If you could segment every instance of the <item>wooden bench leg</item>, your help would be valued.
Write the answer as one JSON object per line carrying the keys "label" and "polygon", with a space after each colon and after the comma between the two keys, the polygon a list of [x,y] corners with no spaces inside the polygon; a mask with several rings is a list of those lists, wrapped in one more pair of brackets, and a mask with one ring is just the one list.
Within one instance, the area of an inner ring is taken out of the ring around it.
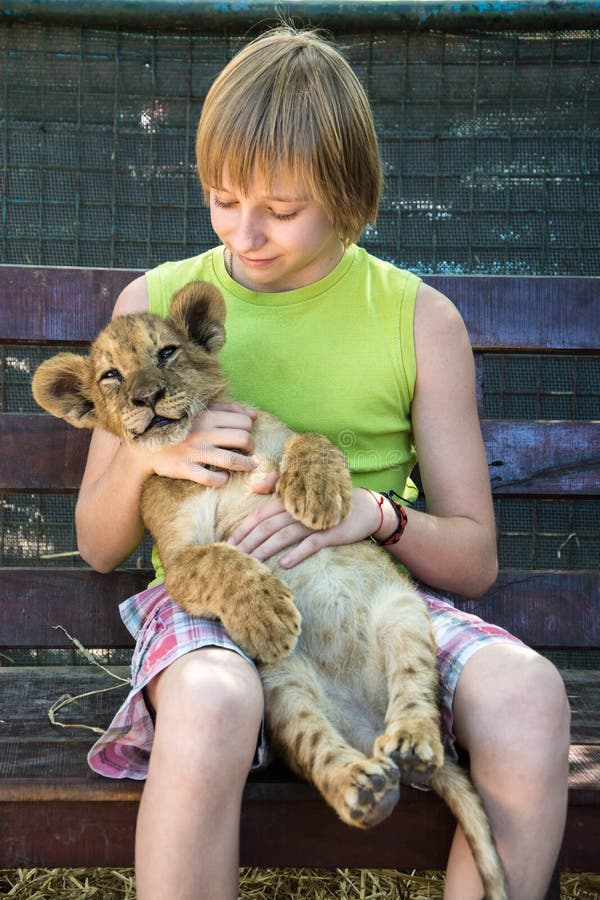
{"label": "wooden bench leg", "polygon": [[545,899],[546,900],[560,900],[560,874],[558,870],[555,870],[552,876]]}

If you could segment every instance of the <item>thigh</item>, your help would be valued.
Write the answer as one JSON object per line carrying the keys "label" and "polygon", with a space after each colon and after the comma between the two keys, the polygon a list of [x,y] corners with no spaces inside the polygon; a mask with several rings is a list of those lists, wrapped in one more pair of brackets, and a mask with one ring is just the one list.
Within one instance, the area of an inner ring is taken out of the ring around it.
{"label": "thigh", "polygon": [[[208,672],[210,660],[223,659],[223,666],[214,666],[214,673],[238,672],[239,694],[246,689],[253,704],[258,696],[262,709],[262,689],[257,671],[251,660],[243,654],[219,622],[188,616],[167,594],[163,585],[158,585],[126,601],[120,608],[123,621],[136,639],[131,670],[131,688],[105,733],[90,750],[87,760],[94,771],[110,777],[143,779],[147,777],[149,755],[154,745],[156,710],[160,703],[158,695],[160,684],[173,685],[173,710],[180,708],[183,695],[177,696],[177,680],[186,671],[186,679],[181,684],[191,686],[196,673]],[[262,728],[254,767],[261,767],[268,763],[270,756]],[[204,665],[183,667],[183,659],[196,659],[196,654],[206,653]],[[226,701],[226,694],[220,690],[213,695]],[[201,703],[193,703],[191,709],[197,708],[201,715]],[[204,697],[212,696],[208,690]]]}
{"label": "thigh", "polygon": [[459,743],[471,752],[481,747],[497,748],[498,752],[509,753],[514,744],[521,753],[529,742],[534,747],[546,743],[557,751],[569,729],[568,705],[563,680],[553,664],[526,645],[502,642],[480,648],[465,664],[457,680],[453,704],[454,732]]}
{"label": "thigh", "polygon": [[431,618],[437,647],[437,663],[440,676],[440,709],[446,747],[447,751],[456,758],[454,747],[456,737],[454,725],[455,719],[455,694],[463,672],[471,659],[478,655],[484,649],[497,646],[509,646],[526,649],[521,641],[500,627],[486,622],[478,617],[455,608],[451,602],[439,596],[425,592],[423,596]]}

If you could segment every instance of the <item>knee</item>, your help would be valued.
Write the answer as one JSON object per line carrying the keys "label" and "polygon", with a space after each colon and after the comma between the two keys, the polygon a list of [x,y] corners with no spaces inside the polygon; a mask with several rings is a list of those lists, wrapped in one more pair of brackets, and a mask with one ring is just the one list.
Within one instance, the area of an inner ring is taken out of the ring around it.
{"label": "knee", "polygon": [[570,737],[571,713],[564,682],[559,672],[551,662],[538,654],[532,654],[531,658],[526,660],[516,678],[517,682],[514,698],[514,702],[522,711],[518,718],[532,732],[532,736],[536,742],[548,741],[548,748],[560,753],[568,752]]}
{"label": "knee", "polygon": [[263,698],[262,687],[257,674],[246,661],[229,651],[222,651],[212,659],[209,651],[203,650],[204,657],[191,654],[181,660],[183,664],[178,672],[177,685],[180,709],[188,722],[197,722],[204,730],[208,727],[220,730],[234,730],[239,734],[249,730],[254,733],[260,723],[263,710]]}
{"label": "knee", "polygon": [[263,697],[262,686],[255,670],[244,660],[230,651],[218,651],[214,655],[209,648],[183,657],[166,670],[164,680],[156,692],[157,712],[155,747],[158,740],[177,770],[182,766],[189,773],[195,770],[206,772],[210,768],[231,773],[237,770],[246,775],[253,758],[263,712]]}
{"label": "knee", "polygon": [[525,647],[498,645],[489,649],[487,656],[483,651],[472,659],[473,666],[466,679],[456,710],[457,737],[462,722],[467,739],[467,747],[491,741],[499,752],[510,756],[514,747],[522,757],[530,751],[532,756],[540,760],[545,757],[564,761],[568,753],[570,738],[570,710],[563,680],[555,666],[547,659]]}

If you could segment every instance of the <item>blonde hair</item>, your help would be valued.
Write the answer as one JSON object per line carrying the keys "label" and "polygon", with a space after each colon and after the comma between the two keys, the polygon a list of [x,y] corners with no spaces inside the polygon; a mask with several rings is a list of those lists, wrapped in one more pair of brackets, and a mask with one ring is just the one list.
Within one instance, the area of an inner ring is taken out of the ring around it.
{"label": "blonde hair", "polygon": [[367,223],[375,223],[381,187],[381,167],[372,115],[364,90],[349,65],[337,50],[314,32],[284,26],[272,30],[254,40],[229,62],[212,85],[207,95],[197,131],[196,150],[199,175],[207,201],[211,187],[222,187],[223,168],[226,163],[229,184],[236,190],[248,194],[253,177],[257,177],[271,190],[275,179],[283,176],[302,187],[303,194],[318,203],[346,245],[356,240]]}

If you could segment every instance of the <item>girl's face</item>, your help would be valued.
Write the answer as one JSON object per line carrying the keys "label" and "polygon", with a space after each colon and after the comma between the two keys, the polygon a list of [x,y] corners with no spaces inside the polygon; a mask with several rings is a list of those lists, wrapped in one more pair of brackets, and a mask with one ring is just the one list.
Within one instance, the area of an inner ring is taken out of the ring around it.
{"label": "girl's face", "polygon": [[222,188],[210,188],[210,207],[212,227],[222,242],[232,255],[232,273],[235,280],[247,288],[260,292],[280,292],[302,287],[321,279],[333,269],[343,255],[343,244],[322,210],[315,202],[303,196],[301,185],[295,185],[285,178],[277,179],[269,192],[259,180],[253,180],[248,194],[242,194],[231,186],[224,171]]}

